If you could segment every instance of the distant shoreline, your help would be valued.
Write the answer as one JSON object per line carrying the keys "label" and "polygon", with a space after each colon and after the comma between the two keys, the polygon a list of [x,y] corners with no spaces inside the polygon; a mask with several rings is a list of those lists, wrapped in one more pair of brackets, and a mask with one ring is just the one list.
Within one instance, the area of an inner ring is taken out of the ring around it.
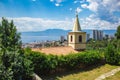
{"label": "distant shoreline", "polygon": [[[67,39],[67,35],[69,31],[70,33],[70,30],[66,30],[56,29],[50,29],[43,31],[29,32],[21,32],[21,39],[23,43],[39,42],[47,41],[51,41],[60,40],[60,36],[64,36],[65,38],[66,39]],[[102,30],[104,34],[106,34],[114,36],[114,35],[116,31],[117,30]],[[91,39],[92,37],[92,30],[88,30],[90,29],[86,30],[88,29],[84,30],[82,30],[88,33],[86,34],[90,34]]]}

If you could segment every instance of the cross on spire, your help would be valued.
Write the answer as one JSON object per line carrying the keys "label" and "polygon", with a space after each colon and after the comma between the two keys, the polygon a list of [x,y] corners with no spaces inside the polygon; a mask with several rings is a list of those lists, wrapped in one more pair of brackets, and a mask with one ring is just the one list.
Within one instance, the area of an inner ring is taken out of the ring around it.
{"label": "cross on spire", "polygon": [[76,10],[76,16],[73,29],[73,32],[77,32],[82,30],[81,29],[78,17],[78,12]]}
{"label": "cross on spire", "polygon": [[77,9],[75,15],[76,13],[76,17],[78,17],[78,12]]}

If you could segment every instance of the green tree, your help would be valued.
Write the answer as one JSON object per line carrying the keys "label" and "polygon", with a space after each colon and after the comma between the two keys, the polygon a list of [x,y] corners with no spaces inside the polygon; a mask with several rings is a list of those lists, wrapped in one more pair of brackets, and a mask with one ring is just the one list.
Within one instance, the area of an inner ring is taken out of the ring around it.
{"label": "green tree", "polygon": [[[29,74],[32,74],[32,68],[30,67],[31,63],[31,62],[26,59],[24,55],[24,52],[21,47],[20,33],[18,33],[16,27],[13,22],[14,21],[10,21],[10,23],[7,19],[3,18],[2,17],[2,21],[0,25],[0,50],[2,54],[1,55],[2,58],[1,59],[2,65],[4,66],[5,72],[7,72],[11,70],[13,73],[13,75],[12,80],[28,80],[26,79],[25,78],[31,75]],[[0,71],[2,72],[2,68]],[[3,80],[7,80],[9,79],[5,79]]]}
{"label": "green tree", "polygon": [[6,70],[4,65],[0,64],[0,80],[13,80],[13,73],[11,69],[12,68],[10,68]]}
{"label": "green tree", "polygon": [[118,39],[120,39],[120,24],[117,28],[117,31],[115,35],[117,38]]}
{"label": "green tree", "polygon": [[21,44],[20,37],[20,33],[18,33],[16,27],[13,22],[14,21],[8,22],[8,20],[4,18],[2,18],[2,21],[0,27],[0,40],[1,46],[0,47],[3,48],[1,49],[5,51],[5,49],[10,50],[8,49],[13,50],[17,49],[15,48],[20,48]]}
{"label": "green tree", "polygon": [[16,51],[15,54],[16,52],[14,59],[14,61],[11,65],[13,72],[13,77],[14,75],[13,79],[18,80],[28,80],[26,79],[30,80],[32,74],[33,74],[32,70],[33,71],[32,65],[30,64],[32,64],[30,60],[26,59],[24,55],[23,54],[25,53],[22,52],[20,53]]}
{"label": "green tree", "polygon": [[[14,51],[12,53],[16,50],[20,50],[21,43],[20,38],[20,34],[18,33],[17,32],[16,26],[13,24],[13,21],[9,22],[8,21],[7,19],[3,18],[2,17],[2,21],[0,25],[0,47],[3,54],[2,55],[2,59],[3,65],[7,68],[10,66],[9,63],[10,65],[9,60],[10,62],[9,58],[11,58],[8,56],[12,54],[7,54],[9,50],[10,51]],[[13,56],[15,55],[14,53]]]}
{"label": "green tree", "polygon": [[114,40],[110,42],[109,43],[106,49],[105,54],[105,59],[107,63],[112,64],[120,64],[120,48],[119,50],[120,45],[120,41],[118,40]]}

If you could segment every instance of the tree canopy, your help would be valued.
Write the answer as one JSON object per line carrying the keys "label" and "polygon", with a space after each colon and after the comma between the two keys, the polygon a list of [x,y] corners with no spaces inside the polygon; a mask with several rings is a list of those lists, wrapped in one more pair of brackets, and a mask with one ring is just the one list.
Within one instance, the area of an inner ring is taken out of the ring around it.
{"label": "tree canopy", "polygon": [[13,22],[13,21],[8,22],[8,20],[4,18],[2,18],[2,21],[0,25],[0,41],[1,45],[0,46],[2,49],[3,50],[7,49],[7,50],[11,49],[9,50],[15,50],[15,49],[20,47],[21,45],[20,37],[20,33],[18,33],[16,27]]}
{"label": "tree canopy", "polygon": [[21,46],[20,33],[18,33],[16,27],[13,22],[14,21],[10,21],[10,23],[7,19],[3,18],[2,19],[0,26],[0,56],[1,54],[0,58],[1,56],[0,60],[1,59],[0,63],[1,61],[0,66],[0,80],[27,80],[28,77],[32,74],[32,70],[33,70],[31,66],[30,67],[31,63],[31,62],[25,58],[24,51],[25,50],[22,50]]}
{"label": "tree canopy", "polygon": [[120,39],[120,24],[117,28],[117,31],[115,35],[117,39]]}

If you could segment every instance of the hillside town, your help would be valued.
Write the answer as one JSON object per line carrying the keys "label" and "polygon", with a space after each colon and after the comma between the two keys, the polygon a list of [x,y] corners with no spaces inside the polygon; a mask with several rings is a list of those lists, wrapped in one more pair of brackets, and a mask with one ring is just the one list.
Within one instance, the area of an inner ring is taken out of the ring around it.
{"label": "hillside town", "polygon": [[120,80],[120,0],[0,0],[0,80]]}
{"label": "hillside town", "polygon": [[[60,36],[59,40],[55,40],[51,41],[48,40],[44,41],[38,41],[26,43],[22,43],[22,48],[30,47],[31,48],[38,48],[51,47],[55,47],[60,46],[58,47],[63,46],[68,46],[68,38],[67,40],[66,36]],[[97,41],[98,40],[110,40],[115,39],[115,36],[113,35],[106,34],[101,30],[92,30],[92,34],[86,34],[86,41],[89,42],[91,40]]]}

